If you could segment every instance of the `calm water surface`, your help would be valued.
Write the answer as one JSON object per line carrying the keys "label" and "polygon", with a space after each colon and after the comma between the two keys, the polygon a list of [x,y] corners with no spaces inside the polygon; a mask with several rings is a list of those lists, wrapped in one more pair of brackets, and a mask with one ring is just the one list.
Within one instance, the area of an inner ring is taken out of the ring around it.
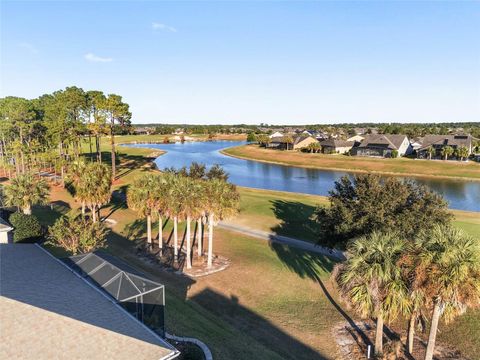
{"label": "calm water surface", "polygon": [[[219,164],[230,174],[230,181],[240,186],[272,190],[295,192],[319,195],[328,195],[328,191],[332,189],[334,182],[343,176],[353,174],[342,171],[336,171],[309,169],[262,163],[254,161],[238,159],[223,155],[218,151],[230,147],[245,144],[245,142],[223,141],[213,142],[192,142],[169,144],[140,144],[131,146],[153,148],[167,151],[167,153],[159,157],[155,161],[159,169],[170,167],[179,168],[183,166],[188,166],[193,162],[205,163],[208,167],[214,164]],[[423,184],[444,196],[449,203],[451,208],[472,211],[480,211],[480,182],[476,182],[421,178],[414,178],[416,182]]]}

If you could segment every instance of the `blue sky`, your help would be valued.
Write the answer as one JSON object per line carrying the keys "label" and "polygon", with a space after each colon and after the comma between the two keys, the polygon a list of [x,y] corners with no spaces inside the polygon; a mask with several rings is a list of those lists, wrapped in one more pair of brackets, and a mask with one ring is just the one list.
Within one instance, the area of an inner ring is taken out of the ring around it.
{"label": "blue sky", "polygon": [[88,1],[82,2],[2,1],[1,6],[1,96],[13,95],[31,98],[71,85],[121,94],[131,106],[133,122],[192,123],[264,123],[291,124],[353,122],[419,122],[480,121],[480,2],[164,2]]}

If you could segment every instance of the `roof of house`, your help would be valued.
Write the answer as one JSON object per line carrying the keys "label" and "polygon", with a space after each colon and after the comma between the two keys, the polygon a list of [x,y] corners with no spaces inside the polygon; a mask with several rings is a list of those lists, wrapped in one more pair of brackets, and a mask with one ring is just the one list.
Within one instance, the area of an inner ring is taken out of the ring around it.
{"label": "roof of house", "polygon": [[359,148],[376,147],[385,147],[394,150],[398,150],[406,137],[406,135],[394,134],[369,134],[365,136],[364,140],[360,143]]}
{"label": "roof of house", "polygon": [[356,143],[352,141],[339,140],[337,139],[328,139],[320,142],[321,145],[324,146],[337,148],[340,147],[354,147],[352,146]]}
{"label": "roof of house", "polygon": [[421,148],[424,149],[432,145],[436,145],[455,146],[459,147],[460,146],[470,147],[472,143],[472,139],[473,139],[471,135],[426,135],[423,139]]}
{"label": "roof of house", "polygon": [[91,286],[37,245],[33,244],[1,244],[0,249],[0,321],[3,335],[0,344],[0,358],[25,358],[48,359],[52,358],[91,359],[170,359],[179,354],[177,350],[134,318],[95,288]]}
{"label": "roof of house", "polygon": [[0,232],[9,231],[13,230],[13,227],[6,221],[2,218],[0,216]]}
{"label": "roof of house", "polygon": [[314,137],[310,135],[304,134],[297,136],[294,140],[294,144],[296,145],[305,140],[309,138],[310,138],[316,142],[318,142],[318,140]]}

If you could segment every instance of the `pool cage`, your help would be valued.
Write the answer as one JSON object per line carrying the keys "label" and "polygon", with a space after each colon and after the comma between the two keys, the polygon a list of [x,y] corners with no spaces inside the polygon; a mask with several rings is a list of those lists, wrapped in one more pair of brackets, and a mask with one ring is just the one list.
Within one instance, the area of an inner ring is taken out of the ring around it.
{"label": "pool cage", "polygon": [[164,285],[155,282],[133,273],[135,270],[127,271],[125,266],[120,265],[123,269],[111,263],[114,259],[105,254],[89,253],[70,257],[66,261],[72,269],[88,281],[105,292],[117,302],[121,306],[143,323],[149,327],[161,336],[165,336],[164,318],[165,296],[165,290]]}

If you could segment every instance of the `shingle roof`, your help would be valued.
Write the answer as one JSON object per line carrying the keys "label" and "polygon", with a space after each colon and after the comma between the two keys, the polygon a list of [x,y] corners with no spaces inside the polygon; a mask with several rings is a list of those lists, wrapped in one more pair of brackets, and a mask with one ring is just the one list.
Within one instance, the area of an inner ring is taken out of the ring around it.
{"label": "shingle roof", "polygon": [[406,135],[392,134],[367,134],[364,139],[359,146],[359,148],[373,147],[378,146],[386,147],[393,150],[398,150],[406,137]]}
{"label": "shingle roof", "polygon": [[472,142],[472,135],[427,135],[423,138],[422,145],[422,150],[432,145],[461,146],[470,147]]}
{"label": "shingle roof", "polygon": [[351,147],[356,143],[352,141],[339,140],[333,139],[328,139],[320,142],[320,145],[323,146],[328,146],[337,148],[338,147]]}
{"label": "shingle roof", "polygon": [[0,358],[11,359],[56,359],[60,358],[79,359],[168,359],[176,354],[176,350],[162,339],[154,334],[107,298],[89,285],[39,247],[32,244],[9,244],[0,246],[0,319],[2,334],[0,345]]}

